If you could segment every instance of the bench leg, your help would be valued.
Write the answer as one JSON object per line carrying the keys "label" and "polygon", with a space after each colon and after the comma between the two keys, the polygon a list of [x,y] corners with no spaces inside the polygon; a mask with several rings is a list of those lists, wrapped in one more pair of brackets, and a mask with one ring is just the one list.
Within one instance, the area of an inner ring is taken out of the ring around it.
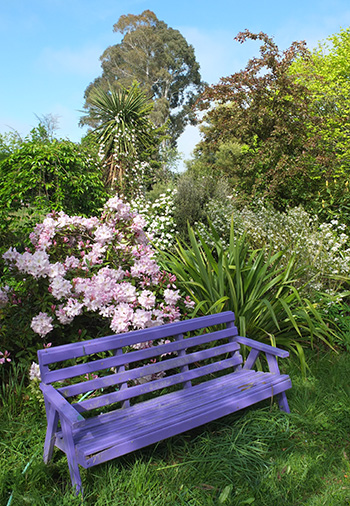
{"label": "bench leg", "polygon": [[[277,374],[279,375],[280,373],[276,357],[268,353],[266,353],[266,357],[268,362],[269,368],[271,373]],[[287,399],[286,394],[285,392],[280,392],[282,393],[276,395],[280,409],[288,413],[290,413],[290,411]]]}
{"label": "bench leg", "polygon": [[71,480],[73,488],[76,490],[76,496],[82,491],[82,485],[78,463],[73,439],[72,430],[69,424],[63,419],[61,419],[61,423],[63,435],[65,451],[67,458]]}
{"label": "bench leg", "polygon": [[53,453],[55,442],[55,434],[57,430],[58,424],[58,412],[49,405],[48,404],[47,410],[48,408],[47,414],[48,412],[47,419],[47,428],[44,446],[44,454],[43,459],[46,465],[51,460]]}
{"label": "bench leg", "polygon": [[286,412],[286,413],[290,413],[289,405],[288,404],[287,397],[285,392],[283,392],[279,394],[278,393],[277,398],[280,409]]}

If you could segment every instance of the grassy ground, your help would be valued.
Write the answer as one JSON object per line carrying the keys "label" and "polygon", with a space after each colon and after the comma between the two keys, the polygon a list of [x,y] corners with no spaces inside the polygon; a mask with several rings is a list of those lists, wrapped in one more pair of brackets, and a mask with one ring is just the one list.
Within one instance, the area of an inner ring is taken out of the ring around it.
{"label": "grassy ground", "polygon": [[317,356],[314,352],[308,356],[309,370],[306,380],[301,379],[296,362],[285,360],[282,368],[292,376],[293,388],[288,394],[291,411],[290,415],[280,412],[275,404],[264,403],[116,460],[81,472],[85,493],[84,501],[72,493],[65,455],[56,449],[52,464],[46,466],[42,461],[42,451],[45,434],[45,417],[43,409],[34,399],[31,392],[15,378],[0,390],[0,505],[62,505],[164,506],[212,506],[231,505],[276,506],[321,505],[338,506],[350,504],[350,354],[344,353],[337,356],[329,353]]}

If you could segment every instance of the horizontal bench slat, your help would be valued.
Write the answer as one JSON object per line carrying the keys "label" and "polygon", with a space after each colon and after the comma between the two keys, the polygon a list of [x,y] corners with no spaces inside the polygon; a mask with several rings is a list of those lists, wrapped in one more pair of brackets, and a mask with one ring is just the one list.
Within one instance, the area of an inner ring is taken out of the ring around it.
{"label": "horizontal bench slat", "polygon": [[155,391],[199,378],[206,375],[216,373],[237,365],[241,363],[240,357],[231,357],[233,358],[227,359],[190,370],[152,381],[142,384],[133,386],[126,389],[99,396],[101,397],[94,398],[73,404],[77,411],[82,412],[89,410],[100,408],[104,406],[130,399],[142,395],[150,393]]}
{"label": "horizontal bench slat", "polygon": [[[144,436],[140,436],[117,446],[109,448],[88,459],[85,464],[81,461],[83,467],[88,468],[144,447],[170,437],[192,429],[227,415],[261,401],[271,397],[271,392],[267,389],[265,389],[264,395],[262,391],[258,397],[254,392],[238,399],[234,398],[222,405],[218,415],[218,406],[209,411],[205,410],[199,414],[195,413],[193,417],[186,419],[186,422],[174,424],[153,432]],[[284,392],[289,386],[288,381],[277,384],[275,389],[275,395]]]}
{"label": "horizontal bench slat", "polygon": [[[223,383],[216,380],[199,385],[190,390],[181,390],[179,396],[177,392],[164,395],[162,403],[148,404],[147,417],[141,417],[138,405],[131,407],[123,418],[120,411],[121,419],[117,418],[107,426],[99,427],[97,422],[93,427],[94,438],[91,437],[91,426],[88,430],[79,428],[75,437],[75,442],[80,448],[84,448],[84,453],[88,455],[103,449],[103,444],[106,448],[114,441],[129,439],[145,431],[145,428],[151,432],[170,425],[174,422],[184,420],[190,417],[194,412],[205,411],[211,406],[220,404],[241,393],[240,389],[236,387],[236,383],[244,383],[248,381],[252,382],[252,388],[256,388],[260,382],[264,380],[264,388],[271,385],[275,379],[264,379],[255,373],[249,375],[249,379],[245,376],[241,379],[231,375],[231,384]],[[96,443],[99,439],[101,446],[97,447]],[[181,410],[177,409],[181,405]],[[180,395],[184,393],[188,395]]]}
{"label": "horizontal bench slat", "polygon": [[168,324],[156,327],[133,331],[123,334],[117,334],[87,341],[58,346],[53,348],[48,348],[38,351],[39,363],[44,366],[69,359],[81,357],[88,355],[107,351],[113,349],[117,349],[126,346],[130,346],[134,344],[151,340],[161,339],[165,339],[180,333],[185,333],[234,321],[234,313],[230,311],[216,314]]}
{"label": "horizontal bench slat", "polygon": [[113,367],[117,367],[135,362],[152,358],[158,356],[200,345],[207,344],[213,341],[219,341],[226,338],[237,336],[237,330],[233,328],[218,331],[188,338],[181,340],[155,346],[141,350],[131,351],[122,355],[114,356],[96,360],[82,364],[78,364],[60,369],[54,370],[44,373],[42,380],[48,383],[52,383],[56,381],[60,381],[86,374],[95,372]]}

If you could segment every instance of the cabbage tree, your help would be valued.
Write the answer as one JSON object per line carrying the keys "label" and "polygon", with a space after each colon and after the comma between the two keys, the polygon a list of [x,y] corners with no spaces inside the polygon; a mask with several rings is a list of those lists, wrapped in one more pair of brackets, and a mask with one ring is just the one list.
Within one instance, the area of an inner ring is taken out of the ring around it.
{"label": "cabbage tree", "polygon": [[[97,125],[92,132],[98,143],[105,172],[105,179],[108,187],[117,186],[124,191],[127,184],[126,175],[131,180],[135,180],[145,168],[147,158],[151,157],[159,145],[160,130],[155,127],[148,117],[153,105],[141,90],[136,82],[128,89],[123,88],[115,90],[110,87],[106,92],[103,88],[94,88],[89,97],[90,108],[89,115]],[[126,173],[131,171],[131,175]]]}

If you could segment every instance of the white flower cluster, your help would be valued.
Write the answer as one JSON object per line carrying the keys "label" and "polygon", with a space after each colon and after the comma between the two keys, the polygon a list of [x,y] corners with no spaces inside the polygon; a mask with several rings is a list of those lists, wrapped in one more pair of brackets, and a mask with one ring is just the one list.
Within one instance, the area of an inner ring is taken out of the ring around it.
{"label": "white flower cluster", "polygon": [[29,372],[29,378],[31,381],[36,380],[41,381],[41,378],[39,364],[32,362]]}
{"label": "white flower cluster", "polygon": [[49,316],[44,312],[40,312],[37,316],[32,319],[31,326],[34,332],[38,333],[41,337],[45,337],[46,335],[47,334],[53,330],[53,326],[52,324],[53,318]]}
{"label": "white flower cluster", "polygon": [[[240,235],[246,232],[247,238],[254,248],[268,247],[275,252],[285,250],[285,262],[295,253],[298,266],[307,268],[306,275],[307,280],[314,278],[310,286],[318,290],[325,290],[330,288],[330,275],[348,275],[350,268],[350,239],[345,224],[339,224],[337,220],[320,224],[317,216],[310,215],[301,207],[291,208],[284,212],[279,212],[265,205],[263,201],[257,202],[254,210],[246,207],[238,211],[232,199],[220,202],[214,199],[207,205],[207,213],[212,223],[222,239],[224,244],[228,244],[231,219],[233,219],[235,234]],[[205,226],[199,222],[196,227],[206,240],[210,242],[210,237]]]}
{"label": "white flower cluster", "polygon": [[175,244],[176,231],[174,217],[174,195],[176,194],[176,190],[169,188],[153,202],[146,201],[143,197],[134,200],[131,204],[132,208],[136,210],[145,219],[145,230],[149,238],[157,248],[167,249]]}

